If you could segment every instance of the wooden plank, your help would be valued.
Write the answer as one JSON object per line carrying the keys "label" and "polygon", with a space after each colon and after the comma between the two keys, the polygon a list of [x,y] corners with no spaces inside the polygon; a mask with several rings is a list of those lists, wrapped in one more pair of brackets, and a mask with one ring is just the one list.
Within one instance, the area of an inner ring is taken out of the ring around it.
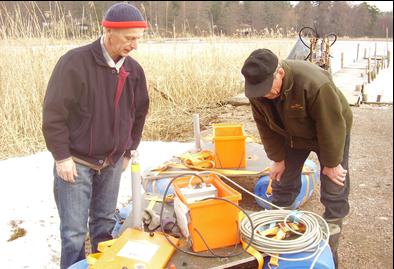
{"label": "wooden plank", "polygon": [[368,64],[367,60],[362,59],[347,66],[346,66],[337,72],[333,74],[333,80],[339,90],[343,93],[349,104],[349,105],[353,105],[358,106],[362,101],[362,96],[361,89],[364,84],[365,86],[365,78],[366,74],[365,74]]}
{"label": "wooden plank", "polygon": [[[235,266],[252,262],[256,260],[255,257],[242,251],[241,245],[237,245],[236,247],[229,247],[217,249],[213,250],[215,254],[223,256],[240,252],[241,254],[233,257],[223,258],[217,258],[215,257],[207,258],[190,255],[177,250],[170,260],[168,264],[174,264],[177,268],[200,269],[202,268],[211,269],[227,268]],[[209,252],[205,251],[198,254],[205,255],[213,255]],[[186,250],[183,246],[182,249]],[[189,249],[186,251],[191,251]]]}

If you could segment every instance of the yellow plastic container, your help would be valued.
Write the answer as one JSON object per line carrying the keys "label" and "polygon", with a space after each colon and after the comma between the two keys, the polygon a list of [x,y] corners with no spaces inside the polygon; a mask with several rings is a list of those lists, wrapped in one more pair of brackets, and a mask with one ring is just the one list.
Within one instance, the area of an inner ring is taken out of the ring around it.
{"label": "yellow plastic container", "polygon": [[[190,176],[186,176],[175,180],[173,183],[175,193],[179,198],[190,210],[190,221],[188,225],[189,233],[192,240],[192,249],[196,252],[204,251],[208,249],[201,238],[202,235],[208,246],[212,249],[236,245],[240,242],[240,234],[238,220],[239,209],[233,205],[225,201],[212,199],[204,201],[198,201],[188,204],[180,189],[188,186]],[[241,194],[223,182],[219,177],[214,174],[210,174],[203,177],[205,183],[214,185],[218,192],[218,197],[226,199],[238,205],[239,200],[241,200]],[[192,181],[192,186],[202,182],[199,178],[195,177]]]}
{"label": "yellow plastic container", "polygon": [[213,124],[213,132],[214,154],[215,168],[232,168],[234,169],[245,168],[246,164],[246,138],[244,133],[243,124]]}
{"label": "yellow plastic container", "polygon": [[[175,251],[175,249],[167,240],[161,232],[156,232],[152,234],[128,227],[121,235],[120,237],[114,240],[107,245],[106,242],[98,244],[102,253],[96,254],[90,256],[89,269],[105,269],[136,268],[154,269],[161,268],[165,268],[168,262]],[[178,244],[179,240],[171,236],[168,236],[171,241],[176,245]]]}

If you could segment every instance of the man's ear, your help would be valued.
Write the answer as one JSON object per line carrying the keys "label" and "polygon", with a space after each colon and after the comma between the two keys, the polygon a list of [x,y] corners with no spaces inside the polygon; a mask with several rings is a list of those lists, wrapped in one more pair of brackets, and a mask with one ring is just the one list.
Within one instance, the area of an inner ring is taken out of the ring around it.
{"label": "man's ear", "polygon": [[103,30],[104,28],[104,32],[107,36],[111,36],[112,35],[114,31],[113,30],[115,29],[111,28],[108,28],[104,27]]}
{"label": "man's ear", "polygon": [[285,75],[285,71],[283,67],[279,67],[278,71],[277,72],[280,76],[282,79]]}

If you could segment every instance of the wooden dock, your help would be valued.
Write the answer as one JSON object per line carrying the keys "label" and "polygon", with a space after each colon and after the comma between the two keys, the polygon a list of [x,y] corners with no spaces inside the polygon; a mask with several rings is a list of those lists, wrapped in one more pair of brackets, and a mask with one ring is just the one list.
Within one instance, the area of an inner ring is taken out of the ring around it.
{"label": "wooden dock", "polygon": [[333,79],[337,87],[340,89],[347,99],[349,104],[357,106],[363,103],[369,103],[372,101],[375,103],[384,103],[381,99],[382,92],[381,87],[381,85],[375,85],[374,80],[378,77],[380,72],[386,71],[385,68],[389,66],[388,56],[380,56],[365,58],[354,62],[344,67],[337,72],[333,74]]}
{"label": "wooden dock", "polygon": [[368,60],[362,60],[353,63],[341,69],[332,75],[335,83],[339,90],[343,93],[347,100],[349,104],[357,106],[361,104],[363,96],[362,97],[363,91],[362,93],[363,88],[366,83],[366,75],[368,64]]}

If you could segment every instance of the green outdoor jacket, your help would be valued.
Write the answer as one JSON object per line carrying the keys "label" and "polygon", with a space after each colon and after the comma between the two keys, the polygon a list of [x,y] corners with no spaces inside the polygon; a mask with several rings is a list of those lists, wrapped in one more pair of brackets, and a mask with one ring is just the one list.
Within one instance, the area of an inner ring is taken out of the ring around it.
{"label": "green outdoor jacket", "polygon": [[285,71],[285,76],[282,84],[279,109],[284,128],[282,128],[275,122],[272,110],[273,106],[272,101],[262,97],[258,98],[250,98],[250,101],[254,119],[257,125],[261,139],[268,157],[274,161],[284,160],[286,145],[296,149],[307,149],[319,152],[321,164],[328,167],[336,167],[342,160],[346,134],[350,134],[352,123],[352,112],[346,98],[335,85],[330,74],[321,68],[307,61],[295,60],[283,60],[281,64]]}

